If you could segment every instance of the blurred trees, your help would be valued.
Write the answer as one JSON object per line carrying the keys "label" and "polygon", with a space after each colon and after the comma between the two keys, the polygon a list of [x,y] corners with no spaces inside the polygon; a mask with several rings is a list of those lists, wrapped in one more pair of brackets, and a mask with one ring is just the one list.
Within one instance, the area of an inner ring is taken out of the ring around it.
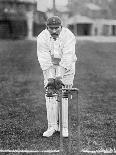
{"label": "blurred trees", "polygon": [[112,17],[116,19],[116,0],[110,0],[109,6],[112,13]]}
{"label": "blurred trees", "polygon": [[[69,6],[70,14],[68,15],[72,16],[78,14],[82,14],[80,15],[87,16],[93,18],[95,18],[96,15],[96,17],[98,16],[102,18],[111,18],[116,16],[116,0],[70,0],[69,4],[68,8]],[[100,8],[99,10],[95,10],[91,8],[91,9],[87,7],[87,3],[88,4],[90,3],[94,4]]]}

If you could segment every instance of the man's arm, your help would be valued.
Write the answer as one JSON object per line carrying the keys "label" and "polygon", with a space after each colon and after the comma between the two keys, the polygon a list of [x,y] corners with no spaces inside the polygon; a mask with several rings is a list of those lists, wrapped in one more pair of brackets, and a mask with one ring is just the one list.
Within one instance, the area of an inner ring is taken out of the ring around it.
{"label": "man's arm", "polygon": [[50,55],[49,50],[46,44],[45,36],[41,34],[41,36],[40,34],[37,38],[37,54],[38,60],[42,69],[42,70],[46,70],[53,65],[51,61],[51,59]]}
{"label": "man's arm", "polygon": [[75,50],[76,39],[75,36],[71,33],[73,32],[67,31],[66,38],[65,36],[64,40],[63,55],[61,60],[60,65],[61,66],[67,70],[67,71],[71,69],[72,67],[72,63],[76,61],[77,57],[76,59]]}

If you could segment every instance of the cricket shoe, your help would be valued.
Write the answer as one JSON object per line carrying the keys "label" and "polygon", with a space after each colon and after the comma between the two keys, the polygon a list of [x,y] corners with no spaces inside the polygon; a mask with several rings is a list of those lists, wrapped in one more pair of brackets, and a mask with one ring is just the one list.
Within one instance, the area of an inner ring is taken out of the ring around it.
{"label": "cricket shoe", "polygon": [[[64,137],[68,137],[68,129],[67,128],[63,128],[62,131],[63,138]],[[57,131],[60,132],[60,126]]]}
{"label": "cricket shoe", "polygon": [[63,128],[62,131],[63,138],[64,137],[68,137],[68,129],[67,128]]}
{"label": "cricket shoe", "polygon": [[45,137],[49,137],[53,135],[56,131],[56,129],[52,127],[51,127],[47,129],[48,130],[44,132],[43,135]]}

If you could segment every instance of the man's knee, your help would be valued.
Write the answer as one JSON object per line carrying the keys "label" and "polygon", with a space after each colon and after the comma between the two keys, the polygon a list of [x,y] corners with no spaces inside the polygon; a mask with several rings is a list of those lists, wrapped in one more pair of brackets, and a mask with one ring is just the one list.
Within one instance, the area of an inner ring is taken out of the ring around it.
{"label": "man's knee", "polygon": [[66,90],[64,90],[62,94],[62,98],[68,98],[68,91]]}
{"label": "man's knee", "polygon": [[54,89],[46,89],[46,95],[45,93],[46,97],[54,97],[55,95]]}
{"label": "man's knee", "polygon": [[65,85],[63,88],[67,89],[67,90],[63,90],[62,97],[63,98],[68,98],[68,93],[68,89],[73,88],[72,87],[72,85]]}

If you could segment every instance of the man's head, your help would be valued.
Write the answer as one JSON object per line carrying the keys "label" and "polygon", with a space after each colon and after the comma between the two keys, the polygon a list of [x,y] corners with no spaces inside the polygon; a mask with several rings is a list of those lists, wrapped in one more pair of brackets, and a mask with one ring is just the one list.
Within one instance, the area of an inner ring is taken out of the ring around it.
{"label": "man's head", "polygon": [[62,23],[61,19],[57,16],[52,16],[54,17],[48,18],[47,23],[46,25],[49,32],[53,38],[55,41],[56,39],[59,35],[62,29]]}

